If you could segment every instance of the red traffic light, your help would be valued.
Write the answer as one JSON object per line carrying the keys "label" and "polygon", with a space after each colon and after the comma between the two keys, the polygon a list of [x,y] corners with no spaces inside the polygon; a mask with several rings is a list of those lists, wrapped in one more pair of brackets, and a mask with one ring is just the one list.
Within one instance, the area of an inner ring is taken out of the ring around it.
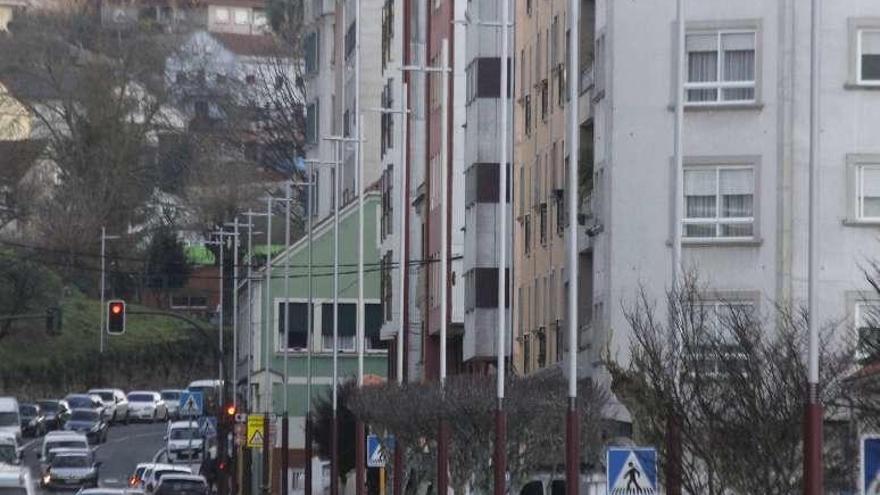
{"label": "red traffic light", "polygon": [[107,331],[110,334],[121,334],[125,332],[126,314],[125,302],[121,300],[113,300],[108,302]]}
{"label": "red traffic light", "polygon": [[235,405],[231,404],[226,406],[226,412],[227,416],[233,417],[236,413],[236,409]]}

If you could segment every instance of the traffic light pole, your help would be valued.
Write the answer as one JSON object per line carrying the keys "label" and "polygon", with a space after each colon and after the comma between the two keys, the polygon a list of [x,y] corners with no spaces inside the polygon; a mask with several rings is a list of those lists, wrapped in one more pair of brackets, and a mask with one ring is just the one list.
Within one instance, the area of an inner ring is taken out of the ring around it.
{"label": "traffic light pole", "polygon": [[99,354],[103,354],[104,350],[104,333],[106,332],[105,307],[105,302],[106,254],[106,241],[109,240],[118,239],[120,236],[108,236],[106,233],[106,227],[102,226],[101,231],[100,243],[101,245],[101,266],[100,289],[100,315],[99,342]]}

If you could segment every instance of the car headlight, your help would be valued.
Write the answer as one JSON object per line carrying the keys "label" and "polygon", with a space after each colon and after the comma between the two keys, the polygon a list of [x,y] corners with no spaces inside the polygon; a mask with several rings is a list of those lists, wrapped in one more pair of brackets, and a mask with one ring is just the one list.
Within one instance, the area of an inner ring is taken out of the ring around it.
{"label": "car headlight", "polygon": [[48,484],[51,480],[51,475],[49,474],[47,474],[43,476],[42,480],[44,484]]}

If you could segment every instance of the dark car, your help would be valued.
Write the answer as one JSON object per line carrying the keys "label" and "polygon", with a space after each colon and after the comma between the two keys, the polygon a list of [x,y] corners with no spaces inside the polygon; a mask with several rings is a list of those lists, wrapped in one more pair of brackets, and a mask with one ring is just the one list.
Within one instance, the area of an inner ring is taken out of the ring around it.
{"label": "dark car", "polygon": [[44,434],[47,430],[45,423],[45,417],[39,405],[23,403],[19,405],[19,413],[21,421],[21,426],[23,435],[36,437]]}
{"label": "dark car", "polygon": [[72,409],[70,417],[65,426],[65,430],[74,431],[87,435],[86,436],[90,444],[97,444],[105,442],[107,438],[109,426],[101,414],[92,409]]}
{"label": "dark car", "polygon": [[40,407],[44,417],[44,421],[47,431],[62,429],[69,417],[70,413],[70,408],[66,401],[62,400],[45,399],[37,401],[37,405]]}
{"label": "dark car", "polygon": [[70,409],[92,409],[102,415],[105,415],[105,407],[99,396],[92,394],[71,394],[65,397],[65,400],[68,404]]}
{"label": "dark car", "polygon": [[71,451],[56,453],[41,481],[42,486],[51,489],[73,489],[85,487],[97,487],[98,483],[100,463],[96,462],[91,452],[85,451]]}

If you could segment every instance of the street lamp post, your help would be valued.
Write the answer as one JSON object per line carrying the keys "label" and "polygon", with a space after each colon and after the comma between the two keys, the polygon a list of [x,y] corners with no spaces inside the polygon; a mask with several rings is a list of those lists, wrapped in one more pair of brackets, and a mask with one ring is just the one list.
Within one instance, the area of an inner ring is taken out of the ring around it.
{"label": "street lamp post", "polygon": [[102,227],[100,239],[101,243],[101,267],[100,290],[100,319],[99,342],[99,354],[103,354],[104,350],[104,335],[106,331],[106,325],[107,323],[105,315],[105,288],[106,284],[105,280],[106,276],[106,241],[109,240],[119,239],[121,236],[106,235],[106,227]]}
{"label": "street lamp post", "polygon": [[580,0],[569,0],[569,10],[570,30],[568,72],[569,105],[568,112],[568,147],[570,155],[567,186],[568,194],[567,200],[568,222],[567,270],[569,279],[567,316],[568,322],[568,404],[566,418],[566,450],[565,463],[567,495],[577,495],[579,483],[579,415],[577,405],[577,337],[578,315],[577,212],[579,131],[578,126],[578,86],[576,78],[579,65],[579,42]]}

